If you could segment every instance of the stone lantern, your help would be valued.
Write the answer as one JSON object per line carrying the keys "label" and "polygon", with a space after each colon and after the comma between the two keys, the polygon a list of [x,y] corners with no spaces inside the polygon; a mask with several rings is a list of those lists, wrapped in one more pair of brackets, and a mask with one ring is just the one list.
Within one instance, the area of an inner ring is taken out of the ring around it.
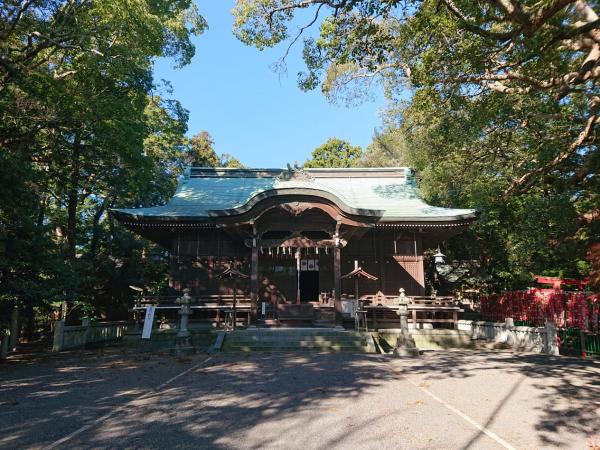
{"label": "stone lantern", "polygon": [[188,329],[189,314],[191,314],[191,310],[190,306],[193,300],[189,293],[189,289],[183,289],[183,296],[176,299],[176,302],[181,306],[178,312],[179,318],[179,324],[175,347],[171,352],[178,356],[187,355],[195,353],[195,349],[191,344],[191,334]]}
{"label": "stone lantern", "polygon": [[401,288],[399,293],[398,302],[398,309],[397,313],[400,319],[400,333],[397,339],[396,346],[393,352],[394,356],[399,357],[415,357],[419,356],[419,351],[414,340],[410,334],[408,328],[408,300],[404,292],[405,292],[403,288]]}

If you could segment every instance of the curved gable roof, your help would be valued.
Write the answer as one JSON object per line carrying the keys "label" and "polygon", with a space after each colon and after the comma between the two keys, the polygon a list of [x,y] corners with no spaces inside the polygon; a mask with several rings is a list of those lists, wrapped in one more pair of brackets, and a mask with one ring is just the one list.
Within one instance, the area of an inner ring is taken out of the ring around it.
{"label": "curved gable roof", "polygon": [[412,179],[410,169],[404,168],[358,169],[307,169],[303,170],[261,169],[217,169],[193,168],[180,180],[176,193],[167,205],[148,208],[120,209],[114,211],[121,215],[142,219],[188,219],[200,220],[223,215],[230,215],[251,209],[260,199],[281,195],[309,195],[326,199],[333,202],[341,209],[350,214],[375,217],[380,221],[394,222],[409,221],[450,221],[475,219],[475,211],[471,209],[456,209],[437,207],[426,204],[420,197]]}

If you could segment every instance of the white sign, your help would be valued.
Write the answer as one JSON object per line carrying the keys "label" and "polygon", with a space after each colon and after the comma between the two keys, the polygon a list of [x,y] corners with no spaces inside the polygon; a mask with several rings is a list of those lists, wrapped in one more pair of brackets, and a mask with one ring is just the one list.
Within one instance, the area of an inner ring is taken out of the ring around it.
{"label": "white sign", "polygon": [[150,339],[153,322],[155,311],[155,306],[149,306],[146,310],[142,335],[142,339]]}
{"label": "white sign", "polygon": [[301,262],[301,266],[300,270],[303,271],[319,271],[319,263],[318,259],[302,259]]}

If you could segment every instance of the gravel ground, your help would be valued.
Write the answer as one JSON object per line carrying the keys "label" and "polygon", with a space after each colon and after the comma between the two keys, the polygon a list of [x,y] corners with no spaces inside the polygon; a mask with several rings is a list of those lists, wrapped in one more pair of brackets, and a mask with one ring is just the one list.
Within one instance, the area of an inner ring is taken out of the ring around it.
{"label": "gravel ground", "polygon": [[600,363],[569,358],[487,351],[449,351],[428,353],[417,359],[392,359],[384,355],[300,353],[265,353],[202,355],[180,359],[163,354],[142,355],[111,349],[102,351],[73,352],[22,360],[13,359],[0,366],[0,448],[177,448],[276,448],[287,449],[340,448],[382,449],[553,448],[600,449]]}

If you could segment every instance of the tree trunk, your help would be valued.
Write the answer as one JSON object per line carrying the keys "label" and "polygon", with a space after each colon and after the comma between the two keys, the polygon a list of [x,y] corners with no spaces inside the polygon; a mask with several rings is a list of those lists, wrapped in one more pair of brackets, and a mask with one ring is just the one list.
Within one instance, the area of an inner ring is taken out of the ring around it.
{"label": "tree trunk", "polygon": [[40,197],[38,215],[36,223],[38,230],[41,229],[44,223],[46,206],[47,201],[47,197],[46,193],[42,193]]}
{"label": "tree trunk", "polygon": [[90,246],[90,256],[92,259],[95,258],[97,250],[99,240],[100,228],[99,223],[101,218],[103,214],[106,209],[108,198],[105,198],[100,205],[93,218],[92,235]]}
{"label": "tree trunk", "polygon": [[26,325],[25,334],[28,342],[32,342],[34,337],[35,321],[35,317],[33,304],[33,300],[29,298],[25,302],[25,307]]}
{"label": "tree trunk", "polygon": [[77,230],[77,218],[78,194],[80,171],[80,141],[76,137],[73,147],[69,185],[68,189],[67,210],[68,214],[66,235],[68,247],[68,255],[69,259],[74,260],[76,256]]}

